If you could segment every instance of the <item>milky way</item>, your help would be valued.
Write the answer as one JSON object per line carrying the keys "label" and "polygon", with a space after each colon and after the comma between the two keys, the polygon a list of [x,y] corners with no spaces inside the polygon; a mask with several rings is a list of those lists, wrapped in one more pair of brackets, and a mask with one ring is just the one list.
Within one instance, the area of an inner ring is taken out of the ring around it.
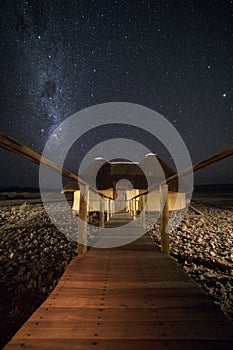
{"label": "milky way", "polygon": [[[1,130],[41,152],[54,129],[69,116],[82,109],[99,103],[119,101],[141,104],[159,112],[175,126],[184,140],[194,162],[232,145],[232,91],[232,48],[232,1],[95,1],[41,1],[10,0],[1,2],[1,66],[0,70],[2,87],[0,95],[1,111]],[[1,165],[6,169],[0,174],[1,185],[22,185],[26,183],[37,186],[39,168],[13,155],[1,150]],[[195,177],[197,182],[226,183],[232,182],[233,163],[230,158],[212,167],[210,171],[203,171]],[[79,142],[81,156],[85,154],[93,143],[93,138],[99,139],[114,136],[106,129]],[[123,129],[125,137],[132,138],[132,131]],[[163,154],[164,150],[158,147],[154,152]],[[67,165],[71,170],[75,168],[71,160]]]}

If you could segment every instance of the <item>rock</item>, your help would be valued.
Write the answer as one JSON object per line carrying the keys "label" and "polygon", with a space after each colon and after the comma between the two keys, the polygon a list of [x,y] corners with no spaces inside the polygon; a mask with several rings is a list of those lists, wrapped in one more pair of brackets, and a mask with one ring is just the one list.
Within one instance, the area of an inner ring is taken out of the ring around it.
{"label": "rock", "polygon": [[[1,262],[0,267],[8,292],[12,299],[11,308],[15,311],[15,305],[19,305],[18,316],[24,312],[28,317],[35,307],[32,302],[29,306],[23,308],[19,301],[24,290],[29,295],[39,295],[44,300],[54,287],[62,274],[66,265],[77,253],[77,243],[68,238],[76,235],[72,230],[73,225],[64,214],[62,205],[58,204],[53,207],[58,213],[58,220],[67,221],[67,236],[58,231],[56,227],[52,225],[42,205],[32,205],[24,212],[15,206],[12,210],[7,207],[0,209],[0,217],[5,219],[1,229],[1,240],[0,244],[1,256]],[[232,225],[232,211],[202,205],[195,204],[204,214],[204,219],[196,215],[187,213],[179,229],[175,226],[179,223],[180,215],[176,215],[173,219],[172,230],[170,234],[171,254],[185,269],[186,273],[191,277],[221,305],[224,310],[228,310],[233,307],[232,292],[232,281],[233,273],[231,269],[233,262],[232,242],[233,238]],[[156,244],[160,244],[160,234],[156,216],[147,215],[148,225],[152,237]],[[89,237],[99,231],[93,225],[94,229],[89,232]],[[16,317],[9,316],[11,321],[17,321]],[[223,219],[231,216],[231,221]],[[224,298],[222,292],[225,289]]]}
{"label": "rock", "polygon": [[187,226],[186,225],[182,225],[181,228],[182,233],[183,232],[187,231]]}

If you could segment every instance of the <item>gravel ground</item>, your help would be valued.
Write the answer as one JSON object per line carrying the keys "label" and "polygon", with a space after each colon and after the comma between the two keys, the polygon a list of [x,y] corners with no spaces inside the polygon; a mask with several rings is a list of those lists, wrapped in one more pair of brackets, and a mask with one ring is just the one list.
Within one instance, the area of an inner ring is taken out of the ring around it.
{"label": "gravel ground", "polygon": [[12,206],[0,207],[0,288],[1,292],[0,299],[0,332],[2,336],[0,342],[0,348],[9,340],[16,331],[28,318],[40,304],[44,301],[55,286],[63,273],[65,267],[76,254],[77,243],[69,239],[56,228],[50,221],[42,205],[42,204],[29,205],[23,204],[19,206]]}
{"label": "gravel ground", "polygon": [[[181,264],[188,275],[205,291],[209,294],[215,303],[219,305],[228,318],[233,322],[233,227],[233,203],[229,201],[218,205],[212,203],[208,205],[205,199],[205,204],[201,203],[194,203],[195,207],[201,211],[203,215],[198,215],[189,209],[184,218],[178,227],[170,233],[170,242],[171,256],[177,260]],[[147,227],[152,237],[156,244],[160,245],[160,240],[159,225],[148,221]]]}
{"label": "gravel ground", "polygon": [[[22,204],[18,205],[14,203],[15,206],[1,205],[0,210],[0,329],[1,338],[0,349],[7,342],[28,318],[48,296],[51,291],[56,285],[64,271],[65,266],[77,255],[77,244],[69,234],[74,223],[72,218],[64,214],[62,203],[51,204],[61,220],[67,222],[65,235],[58,230],[50,221],[44,209],[42,204]],[[182,265],[184,269],[213,299],[222,309],[229,318],[233,321],[233,249],[232,245],[233,237],[232,223],[233,219],[233,203],[229,201],[218,205],[210,204],[199,201],[194,205],[203,212],[203,216],[198,215],[189,210],[181,224],[171,234],[171,255]],[[155,222],[153,216],[148,216],[147,221],[147,227],[156,244],[160,244],[159,226]],[[96,214],[90,218],[91,222],[99,222]]]}

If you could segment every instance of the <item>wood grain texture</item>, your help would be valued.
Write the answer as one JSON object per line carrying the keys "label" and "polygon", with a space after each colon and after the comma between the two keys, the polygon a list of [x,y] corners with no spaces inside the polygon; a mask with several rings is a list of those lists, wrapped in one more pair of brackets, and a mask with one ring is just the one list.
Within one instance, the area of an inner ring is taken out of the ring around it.
{"label": "wood grain texture", "polygon": [[[147,233],[137,240],[122,247],[103,249],[91,248],[85,255],[76,258],[70,263],[60,281],[49,297],[29,319],[6,346],[6,350],[21,349],[52,349],[80,349],[119,350],[170,349],[174,350],[191,349],[225,349],[231,349],[233,345],[233,328],[221,311],[197,285],[187,276],[179,265],[171,258],[159,251]],[[121,213],[122,223],[126,217],[126,214]],[[113,215],[112,221],[113,227],[117,220]],[[111,225],[111,220],[106,224]]]}

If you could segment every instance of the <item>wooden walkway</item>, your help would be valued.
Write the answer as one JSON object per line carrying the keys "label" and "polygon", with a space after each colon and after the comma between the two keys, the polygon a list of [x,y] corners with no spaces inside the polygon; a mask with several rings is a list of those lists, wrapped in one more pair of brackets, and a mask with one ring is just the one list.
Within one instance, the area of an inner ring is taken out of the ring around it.
{"label": "wooden walkway", "polygon": [[[184,350],[233,349],[233,327],[226,319],[224,315],[183,271],[179,265],[171,258],[161,253],[151,240],[150,236],[147,234],[135,241],[122,247],[103,249],[91,248],[84,256],[75,258],[67,268],[59,283],[49,297],[16,334],[4,349],[24,349],[47,350],[53,349],[86,350],[150,350],[161,349]],[[120,221],[131,219],[125,214],[119,214],[110,220],[107,225],[116,227]],[[139,225],[134,221],[135,230],[139,230]]]}

